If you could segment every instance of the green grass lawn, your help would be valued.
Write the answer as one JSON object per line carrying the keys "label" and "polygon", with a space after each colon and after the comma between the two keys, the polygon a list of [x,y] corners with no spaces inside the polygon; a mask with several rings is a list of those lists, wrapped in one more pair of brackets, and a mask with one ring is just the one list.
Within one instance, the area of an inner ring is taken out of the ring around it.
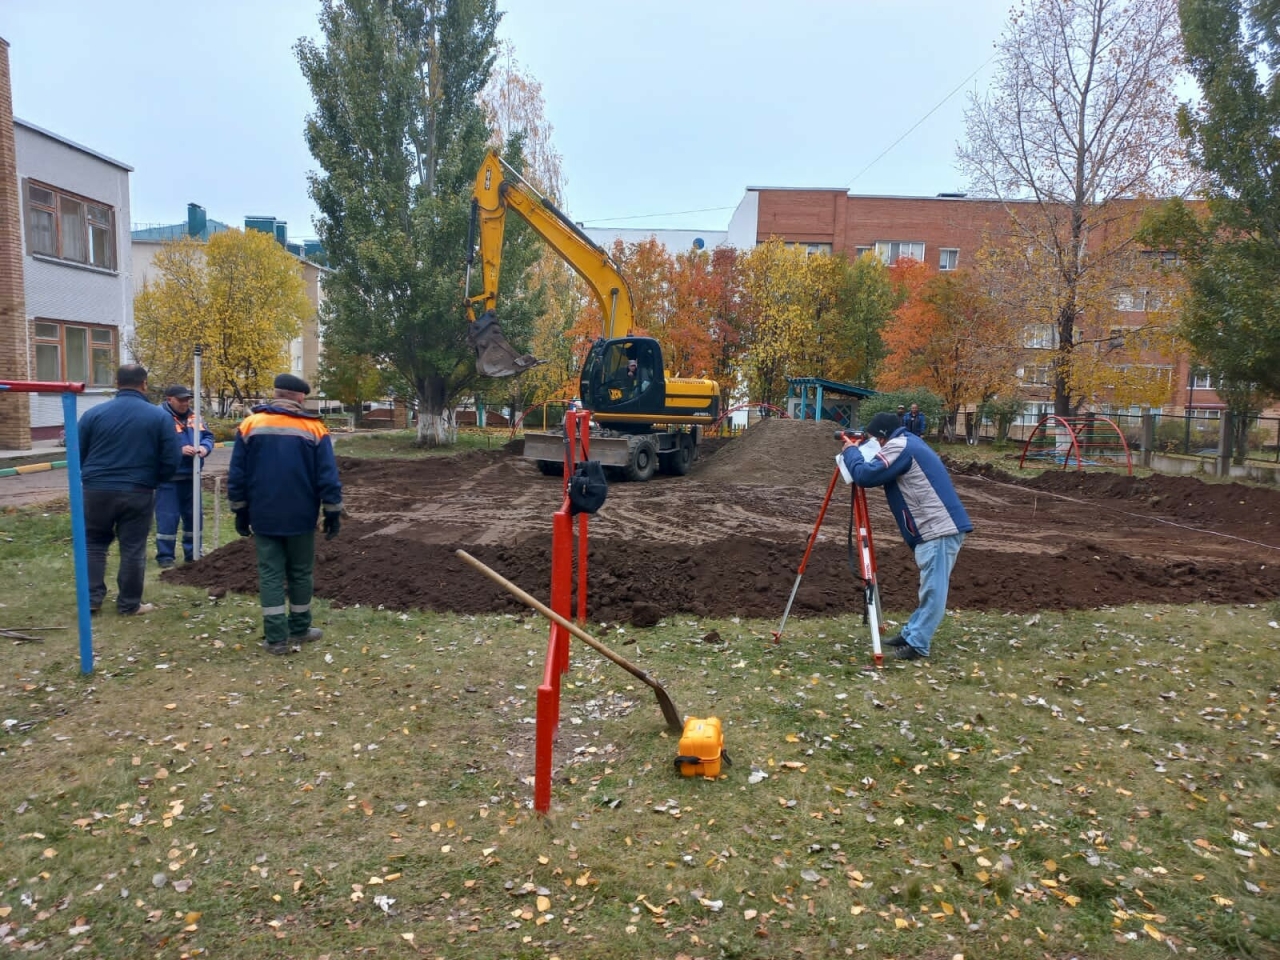
{"label": "green grass lawn", "polygon": [[682,713],[722,718],[733,766],[717,781],[675,775],[676,747],[649,688],[579,644],[565,680],[552,813],[531,812],[535,691],[541,677],[547,627],[540,619],[318,608],[326,639],[289,659],[262,654],[256,597],[209,598],[150,578],[146,594],[160,609],[144,619],[119,618],[109,608],[95,621],[96,671],[79,674],[67,515],[18,510],[0,516],[0,628],[67,626],[38,644],[5,642],[0,680],[0,940],[14,953],[112,958],[425,956],[493,958],[782,957],[1064,958],[1280,956],[1276,823],[1280,822],[1280,608],[1163,607],[1022,616],[964,613],[947,617],[930,661],[869,671],[869,639],[858,618],[790,622],[782,645],[768,639],[777,623],[670,619],[653,629],[587,627],[660,678]]}
{"label": "green grass lawn", "polygon": [[509,430],[492,428],[459,428],[457,444],[442,448],[429,449],[416,446],[416,430],[387,430],[332,434],[336,453],[341,456],[401,459],[414,459],[438,456],[450,456],[474,450],[500,449],[510,438]]}

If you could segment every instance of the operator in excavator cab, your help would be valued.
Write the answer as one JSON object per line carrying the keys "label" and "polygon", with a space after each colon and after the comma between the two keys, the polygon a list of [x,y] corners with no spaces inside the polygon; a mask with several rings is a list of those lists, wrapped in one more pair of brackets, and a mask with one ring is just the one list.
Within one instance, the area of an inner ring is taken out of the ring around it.
{"label": "operator in excavator cab", "polygon": [[648,370],[639,366],[638,362],[635,358],[628,360],[627,375],[630,395],[637,395],[644,392],[650,386],[651,378]]}

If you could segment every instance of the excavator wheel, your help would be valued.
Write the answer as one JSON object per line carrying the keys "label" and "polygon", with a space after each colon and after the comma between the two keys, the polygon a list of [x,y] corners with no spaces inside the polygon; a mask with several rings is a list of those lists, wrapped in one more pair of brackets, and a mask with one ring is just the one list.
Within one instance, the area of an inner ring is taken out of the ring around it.
{"label": "excavator wheel", "polygon": [[661,465],[664,473],[676,476],[683,476],[688,474],[692,466],[694,455],[693,445],[686,436],[681,436],[676,449],[661,457]]}
{"label": "excavator wheel", "polygon": [[645,439],[636,444],[629,464],[625,469],[626,478],[630,481],[637,482],[645,482],[652,478],[656,471],[658,463],[658,459],[655,447],[652,441]]}

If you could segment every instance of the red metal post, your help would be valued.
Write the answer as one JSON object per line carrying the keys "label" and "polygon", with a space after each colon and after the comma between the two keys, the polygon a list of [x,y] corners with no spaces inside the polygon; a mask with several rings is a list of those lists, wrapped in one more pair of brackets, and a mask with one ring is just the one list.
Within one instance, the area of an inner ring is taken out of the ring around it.
{"label": "red metal post", "polygon": [[[543,676],[537,696],[534,801],[535,812],[547,813],[550,806],[554,740],[558,732],[560,713],[561,677],[569,668],[569,634],[559,624],[551,623]],[[551,609],[570,620],[573,605],[574,565],[574,521],[568,496],[568,483],[577,460],[576,453],[579,441],[585,459],[590,413],[570,411],[565,418],[566,438],[562,504],[553,517],[551,575]],[[579,620],[585,619],[587,536],[587,515],[579,514],[578,519]]]}

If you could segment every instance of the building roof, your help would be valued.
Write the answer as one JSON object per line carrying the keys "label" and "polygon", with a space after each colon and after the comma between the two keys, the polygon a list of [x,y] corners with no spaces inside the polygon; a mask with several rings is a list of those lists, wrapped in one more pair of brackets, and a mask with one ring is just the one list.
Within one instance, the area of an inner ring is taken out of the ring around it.
{"label": "building roof", "polygon": [[[166,242],[183,238],[188,236],[189,223],[183,222],[174,224],[162,225],[153,225],[131,230],[131,239],[135,241],[150,242]],[[207,239],[211,235],[233,229],[228,224],[209,218],[206,222],[206,226],[198,239]]]}
{"label": "building roof", "polygon": [[43,128],[37,125],[15,117],[14,122],[15,126],[26,128],[116,167],[128,172],[133,172],[134,168],[126,164]]}

